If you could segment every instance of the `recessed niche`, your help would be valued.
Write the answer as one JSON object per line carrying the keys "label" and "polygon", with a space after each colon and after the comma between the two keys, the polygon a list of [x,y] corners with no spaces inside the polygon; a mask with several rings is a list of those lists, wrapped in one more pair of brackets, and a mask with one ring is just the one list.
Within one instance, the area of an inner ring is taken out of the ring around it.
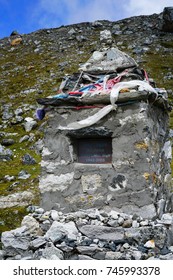
{"label": "recessed niche", "polygon": [[77,161],[78,163],[91,164],[104,164],[111,163],[112,161],[112,139],[110,138],[104,137],[106,138],[86,138],[76,139],[76,149],[75,149],[77,153]]}

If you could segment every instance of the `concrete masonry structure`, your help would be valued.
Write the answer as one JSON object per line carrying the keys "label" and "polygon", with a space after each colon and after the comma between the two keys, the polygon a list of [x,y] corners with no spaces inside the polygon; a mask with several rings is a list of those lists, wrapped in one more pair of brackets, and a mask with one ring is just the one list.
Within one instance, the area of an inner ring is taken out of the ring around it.
{"label": "concrete masonry structure", "polygon": [[[41,194],[41,206],[45,209],[52,209],[61,210],[64,212],[76,211],[80,209],[94,208],[103,209],[107,211],[116,210],[132,214],[137,213],[143,217],[151,218],[157,215],[161,215],[166,211],[172,211],[171,178],[171,171],[170,164],[172,156],[171,153],[171,144],[169,140],[169,118],[167,102],[163,96],[157,99],[146,91],[140,92],[136,89],[136,93],[132,92],[125,92],[120,94],[117,103],[117,108],[109,113],[94,124],[80,129],[65,129],[71,123],[85,119],[97,113],[101,109],[96,106],[79,110],[70,105],[68,97],[59,104],[58,101],[50,99],[51,108],[45,133],[44,144],[41,163],[42,169],[39,186]],[[107,102],[101,98],[100,104],[106,107]],[[92,105],[98,103],[93,100]],[[83,104],[87,103],[84,98]],[[123,95],[129,97],[124,99]],[[113,59],[111,55],[111,64]],[[97,56],[97,65],[99,59]]]}

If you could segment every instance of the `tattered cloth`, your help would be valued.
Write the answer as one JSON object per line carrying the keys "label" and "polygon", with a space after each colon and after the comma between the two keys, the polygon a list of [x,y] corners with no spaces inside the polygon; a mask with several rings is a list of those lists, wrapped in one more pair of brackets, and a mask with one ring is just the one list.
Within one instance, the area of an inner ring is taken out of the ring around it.
{"label": "tattered cloth", "polygon": [[[137,100],[143,100],[148,97],[147,93],[152,93],[152,98],[154,101],[158,100],[158,92],[155,88],[151,86],[148,76],[145,70],[139,68],[133,58],[122,52],[116,48],[112,48],[102,52],[95,51],[89,60],[84,65],[79,68],[81,72],[70,76],[66,75],[59,88],[58,94],[45,98],[37,99],[38,103],[46,107],[37,110],[37,116],[39,120],[43,119],[48,106],[68,106],[69,109],[91,108],[91,104],[95,107],[101,108],[96,114],[78,122],[76,122],[69,124],[65,127],[59,126],[59,129],[65,129],[69,130],[78,129],[93,125],[110,112],[117,109],[117,105],[119,101],[124,102],[128,102],[127,98],[132,101]],[[163,98],[162,107],[169,107],[166,100]],[[128,89],[136,89],[136,94],[132,92]],[[127,97],[126,92],[130,92]],[[123,91],[125,93],[118,94]],[[103,106],[103,104],[107,104],[107,106]]]}
{"label": "tattered cloth", "polygon": [[120,82],[114,85],[111,91],[110,96],[110,102],[111,104],[101,109],[95,114],[83,120],[69,124],[65,127],[59,126],[58,128],[62,130],[70,130],[79,129],[90,126],[96,123],[105,116],[113,110],[115,110],[117,109],[117,105],[114,103],[117,101],[120,90],[127,87],[128,88],[134,88],[135,86],[139,86],[139,89],[137,90],[141,91],[146,90],[146,91],[155,93],[157,96],[157,93],[155,89],[148,84],[148,82],[136,80],[132,81],[124,82]]}

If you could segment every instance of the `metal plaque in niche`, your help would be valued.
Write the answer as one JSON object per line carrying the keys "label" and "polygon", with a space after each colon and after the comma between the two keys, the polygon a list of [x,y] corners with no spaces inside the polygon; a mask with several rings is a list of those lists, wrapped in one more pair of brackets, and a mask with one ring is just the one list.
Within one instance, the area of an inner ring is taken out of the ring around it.
{"label": "metal plaque in niche", "polygon": [[78,161],[79,163],[92,164],[100,164],[111,163],[112,161],[112,139],[110,138],[86,138],[84,139],[78,139],[77,141]]}

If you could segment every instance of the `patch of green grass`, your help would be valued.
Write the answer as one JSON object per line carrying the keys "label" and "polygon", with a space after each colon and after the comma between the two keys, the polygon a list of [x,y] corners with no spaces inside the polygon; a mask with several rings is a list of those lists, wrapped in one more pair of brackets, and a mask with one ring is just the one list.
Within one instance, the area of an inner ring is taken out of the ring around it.
{"label": "patch of green grass", "polygon": [[[40,166],[41,155],[37,154],[31,147],[37,140],[43,137],[43,133],[37,130],[30,132],[34,134],[34,141],[32,142],[27,141],[25,142],[19,143],[19,139],[23,136],[31,133],[26,133],[22,125],[18,124],[19,125],[12,125],[8,126],[4,131],[11,134],[9,138],[13,138],[15,141],[14,145],[7,147],[13,151],[13,156],[12,160],[8,161],[0,162],[0,171],[1,169],[0,182],[1,186],[0,191],[0,196],[10,195],[14,193],[29,190],[34,194],[34,198],[31,204],[39,204],[40,196],[38,186],[38,178],[40,174],[41,167]],[[1,209],[0,214],[0,232],[11,229],[16,227],[20,224],[21,220],[26,213],[26,207],[12,207],[14,208]],[[32,165],[24,165],[22,162],[22,158],[27,152],[36,160],[36,164]],[[28,179],[24,180],[18,179],[18,175],[21,170],[25,170],[31,175]],[[4,177],[5,175],[13,176],[16,178],[12,181],[6,181]],[[15,182],[19,183],[15,186],[11,186]],[[17,135],[12,135],[17,132]]]}
{"label": "patch of green grass", "polygon": [[[1,173],[0,178],[1,184],[0,195],[7,195],[9,194],[9,189],[10,185],[14,182],[6,182],[4,179],[4,175],[15,176],[15,181],[20,181],[19,187],[17,189],[26,189],[26,184],[30,185],[30,183],[33,179],[37,179],[40,173],[40,165],[39,163],[42,157],[29,147],[33,144],[29,142],[28,141],[20,143],[19,144],[19,139],[22,135],[26,135],[26,133],[22,132],[15,138],[15,144],[14,144],[9,147],[12,151],[13,152],[13,156],[12,160],[8,161],[0,162],[0,167]],[[36,164],[32,165],[24,165],[22,162],[22,157],[27,153],[28,153],[36,160]],[[29,179],[25,180],[18,180],[18,175],[21,170],[26,170],[31,176]],[[10,190],[11,194],[13,191],[14,190]],[[14,193],[16,190],[15,188]]]}
{"label": "patch of green grass", "polygon": [[3,209],[3,211],[0,211],[0,234],[5,231],[11,230],[16,228],[20,226],[22,218],[27,214],[26,207],[19,206],[21,207],[14,207],[6,209]]}
{"label": "patch of green grass", "polygon": [[162,41],[161,44],[163,47],[167,48],[171,49],[169,48],[173,49],[173,40],[169,40],[171,41]]}

